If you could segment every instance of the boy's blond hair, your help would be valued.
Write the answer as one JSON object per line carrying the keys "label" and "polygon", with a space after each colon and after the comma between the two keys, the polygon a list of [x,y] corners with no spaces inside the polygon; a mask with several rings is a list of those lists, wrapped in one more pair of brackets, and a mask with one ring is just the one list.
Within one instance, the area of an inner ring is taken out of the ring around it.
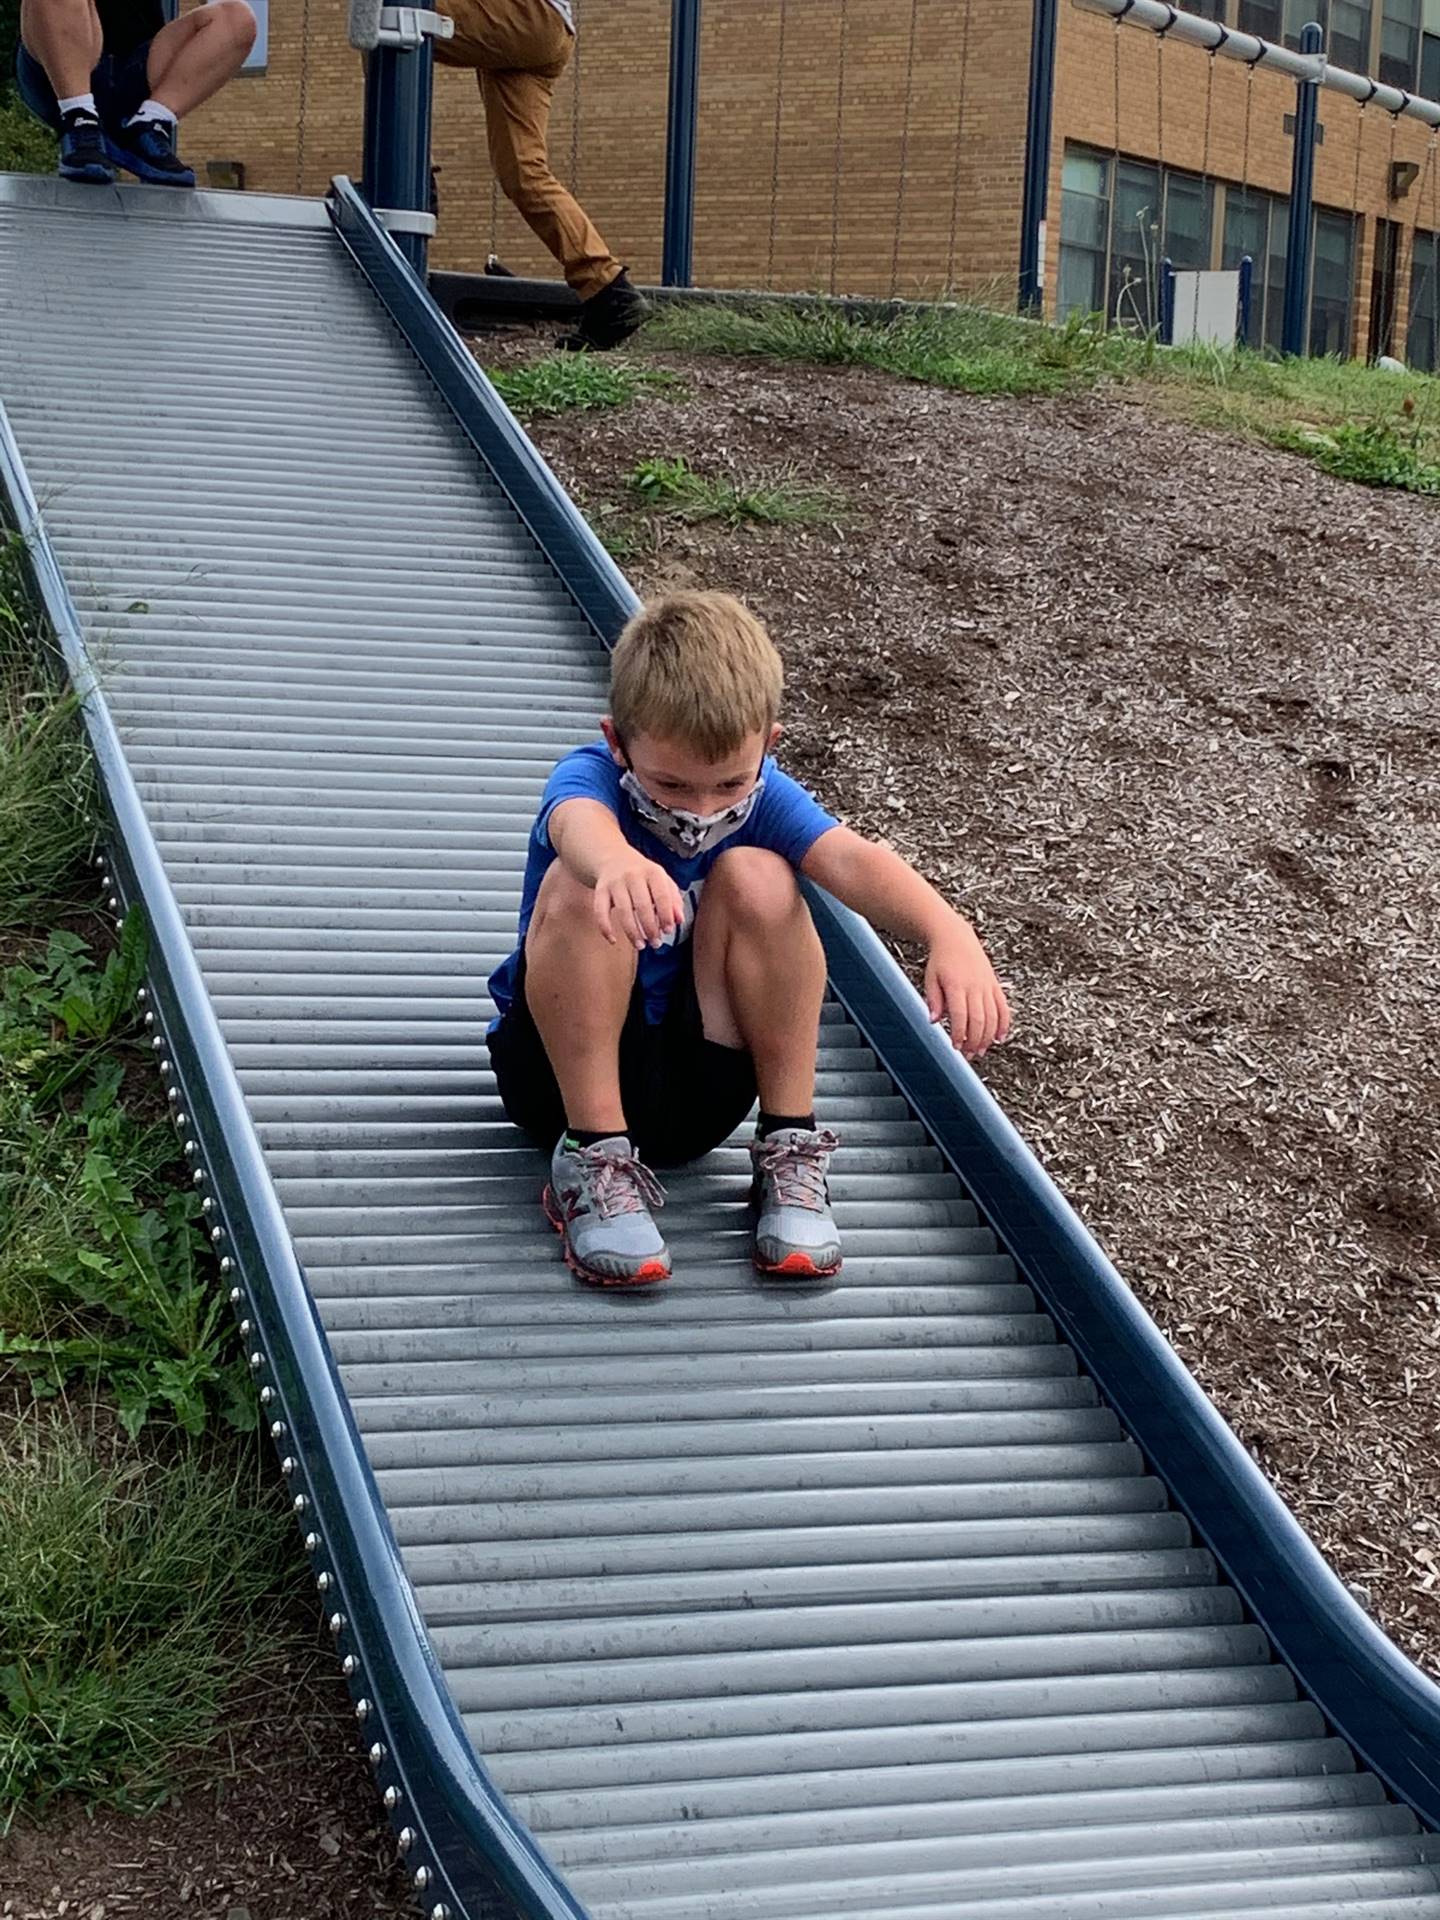
{"label": "boy's blond hair", "polygon": [[647,603],[626,625],[612,655],[610,715],[622,741],[639,735],[686,744],[712,763],[733,752],[754,732],[768,733],[778,716],[783,686],[782,662],[762,623],[739,600],[718,591],[689,591],[670,594]]}

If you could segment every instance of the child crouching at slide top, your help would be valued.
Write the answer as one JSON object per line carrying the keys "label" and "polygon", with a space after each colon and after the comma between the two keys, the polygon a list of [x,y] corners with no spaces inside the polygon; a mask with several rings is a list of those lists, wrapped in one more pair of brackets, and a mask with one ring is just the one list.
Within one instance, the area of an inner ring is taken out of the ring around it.
{"label": "child crouching at slide top", "polygon": [[971,1059],[1007,1037],[1011,1019],[1004,994],[972,926],[894,851],[843,826],[774,762],[784,670],[760,620],[726,594],[686,591],[653,601],[631,619],[615,648],[604,738],[569,753],[552,772],[529,838],[517,949],[492,976],[491,1058],[508,1117],[554,1154],[542,1203],[577,1277],[601,1285],[632,1285],[666,1278],[672,1261],[654,1217],[665,1196],[651,1168],[696,1160],[729,1137],[760,1098],[753,1156],[754,1263],[761,1273],[803,1279],[836,1273],[842,1261],[826,1175],[839,1138],[815,1119],[816,1058],[827,965],[796,876],[803,874],[883,929],[926,947],[925,996],[932,1020],[947,1020],[954,1045]]}

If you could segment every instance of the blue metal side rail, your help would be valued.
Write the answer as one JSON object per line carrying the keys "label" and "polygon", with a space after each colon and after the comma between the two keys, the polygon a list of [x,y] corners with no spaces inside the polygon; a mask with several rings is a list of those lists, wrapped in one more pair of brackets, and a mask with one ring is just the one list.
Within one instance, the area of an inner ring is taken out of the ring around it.
{"label": "blue metal side rail", "polygon": [[550,1868],[476,1759],[433,1655],[350,1410],[303,1277],[196,960],[108,708],[99,692],[76,614],[24,469],[8,418],[0,405],[0,497],[27,547],[33,578],[66,672],[77,691],[108,819],[106,869],[117,912],[143,912],[149,935],[147,989],[169,1102],[214,1205],[211,1235],[235,1312],[250,1324],[244,1343],[272,1439],[287,1468],[287,1486],[386,1809],[404,1850],[407,1878],[429,1920],[584,1920],[584,1912]]}
{"label": "blue metal side rail", "polygon": [[[812,905],[827,948],[833,986],[1146,1456],[1315,1703],[1367,1764],[1431,1826],[1440,1826],[1440,1691],[1393,1645],[1350,1596],[975,1075],[930,1023],[919,998],[888,951],[864,922],[812,888]],[[342,237],[598,632],[609,645],[637,601],[623,576],[347,180],[335,182],[331,207]]]}

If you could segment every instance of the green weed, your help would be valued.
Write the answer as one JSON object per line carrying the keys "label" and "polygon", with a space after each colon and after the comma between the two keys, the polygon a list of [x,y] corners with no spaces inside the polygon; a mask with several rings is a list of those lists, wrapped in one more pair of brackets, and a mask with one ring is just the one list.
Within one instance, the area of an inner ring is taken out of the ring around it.
{"label": "green weed", "polygon": [[28,926],[48,916],[55,906],[75,904],[85,883],[85,859],[93,841],[88,822],[92,799],[92,773],[73,695],[58,696],[44,655],[40,627],[23,586],[20,543],[0,534],[0,930]]}
{"label": "green weed", "polygon": [[621,361],[585,354],[557,353],[522,365],[489,369],[489,377],[510,408],[522,415],[555,415],[566,411],[614,408],[629,404],[645,391],[676,383],[673,375]]}
{"label": "green weed", "polygon": [[183,1772],[183,1757],[207,1731],[246,1664],[277,1622],[290,1519],[248,1451],[228,1456],[192,1445],[140,1448],[108,1445],[65,1407],[31,1408],[0,1425],[0,1833],[20,1806],[37,1813],[67,1790],[115,1805],[150,1803]]}
{"label": "green weed", "polygon": [[710,477],[695,472],[684,458],[658,458],[640,461],[629,478],[632,489],[650,508],[690,521],[717,519],[732,527],[747,522],[767,524],[798,524],[831,521],[844,511],[844,499],[835,489],[798,482],[789,472],[768,481],[739,482],[723,477]]}
{"label": "green weed", "polygon": [[136,1039],[135,988],[143,974],[145,951],[140,915],[131,914],[118,948],[97,968],[83,939],[63,931],[51,935],[43,952],[0,972],[0,1356],[26,1372],[36,1395],[47,1397],[78,1376],[102,1383],[113,1394],[123,1427],[133,1434],[158,1410],[192,1433],[203,1431],[212,1413],[241,1428],[254,1426],[254,1401],[236,1359],[203,1232],[198,1196],[175,1180],[180,1167],[167,1125],[137,1120],[121,1098],[127,1050]]}
{"label": "green weed", "polygon": [[1341,423],[1329,429],[1298,428],[1272,435],[1276,443],[1310,455],[1321,467],[1335,476],[1371,486],[1385,486],[1425,494],[1440,494],[1440,463],[1425,457],[1415,439],[1384,419],[1360,425]]}

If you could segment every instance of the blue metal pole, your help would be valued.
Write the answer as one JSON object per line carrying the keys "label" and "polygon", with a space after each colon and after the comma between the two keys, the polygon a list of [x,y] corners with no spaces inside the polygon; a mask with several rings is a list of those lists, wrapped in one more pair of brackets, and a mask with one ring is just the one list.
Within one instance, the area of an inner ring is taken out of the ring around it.
{"label": "blue metal pole", "polygon": [[[433,87],[433,54],[431,40],[425,36],[417,47],[379,47],[367,57],[364,127],[365,196],[376,210],[428,214],[430,206],[430,143]],[[425,276],[427,241],[425,234],[396,231],[392,238],[418,275]]]}
{"label": "blue metal pole", "polygon": [[1044,242],[1052,129],[1058,7],[1058,0],[1033,0],[1019,276],[1019,303],[1022,311],[1038,311],[1043,306],[1045,273]]}
{"label": "blue metal pole", "polygon": [[[1306,318],[1311,270],[1312,210],[1319,88],[1314,80],[1303,79],[1298,82],[1290,201],[1282,339],[1282,351],[1287,355],[1303,355],[1306,350]],[[1302,29],[1300,48],[1302,54],[1316,55],[1323,50],[1323,30],[1313,21]]]}
{"label": "blue metal pole", "polygon": [[697,133],[701,0],[672,0],[665,201],[662,265],[662,285],[687,286],[692,285],[695,170]]}

